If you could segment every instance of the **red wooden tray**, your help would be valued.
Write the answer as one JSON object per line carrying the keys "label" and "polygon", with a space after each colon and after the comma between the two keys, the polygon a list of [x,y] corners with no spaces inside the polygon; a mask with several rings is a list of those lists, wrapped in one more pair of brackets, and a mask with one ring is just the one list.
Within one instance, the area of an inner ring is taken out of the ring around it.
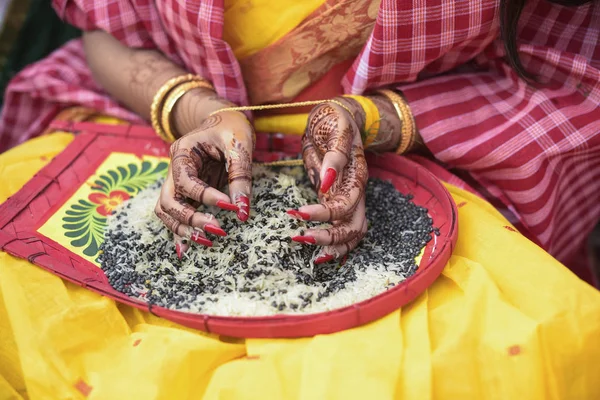
{"label": "red wooden tray", "polygon": [[[86,259],[38,232],[39,228],[94,174],[99,165],[113,152],[132,153],[140,157],[144,155],[167,156],[168,148],[149,127],[123,125],[119,126],[88,123],[71,124],[58,122],[55,127],[78,133],[77,138],[58,156],[36,175],[17,193],[0,206],[0,249],[29,261],[63,278],[118,301],[140,309],[144,309],[166,319],[207,332],[236,337],[299,337],[336,332],[358,326],[378,319],[410,302],[432,284],[442,271],[451,254],[457,238],[457,210],[452,198],[442,184],[426,169],[405,158],[390,154],[380,156],[370,155],[368,159],[370,176],[390,180],[400,192],[413,194],[415,203],[427,207],[435,225],[440,231],[427,246],[418,270],[413,276],[392,289],[365,301],[329,312],[305,315],[280,315],[265,317],[218,317],[174,311],[156,306],[149,307],[146,303],[128,297],[112,288],[102,270]],[[258,135],[255,157],[264,163],[300,152],[299,138],[268,135]]]}

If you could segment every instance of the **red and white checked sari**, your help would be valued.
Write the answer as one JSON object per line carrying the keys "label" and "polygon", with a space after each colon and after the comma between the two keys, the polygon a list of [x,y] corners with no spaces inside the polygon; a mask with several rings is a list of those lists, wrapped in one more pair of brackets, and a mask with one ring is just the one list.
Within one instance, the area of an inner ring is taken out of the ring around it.
{"label": "red and white checked sari", "polygon": [[[600,216],[600,2],[576,8],[566,8],[540,0],[529,1],[519,23],[519,53],[524,66],[546,84],[538,88],[530,87],[518,78],[505,61],[502,43],[499,39],[498,4],[497,0],[382,0],[373,32],[341,82],[344,92],[357,94],[392,83],[404,92],[416,117],[418,127],[429,149],[448,170],[455,171],[500,209],[507,210],[524,233],[574,270],[584,259],[583,241]],[[210,79],[220,95],[239,104],[247,104],[248,97],[239,65],[230,47],[223,39],[223,0],[189,1],[109,0],[105,1],[53,0],[54,6],[61,17],[84,30],[103,29],[129,47],[155,48],[188,70]],[[93,82],[79,39],[69,43],[44,60],[25,69],[8,86],[0,124],[0,151],[39,134],[59,111],[70,106],[81,105],[136,122],[143,122],[107,95]],[[460,186],[462,180],[455,177],[449,181]]]}

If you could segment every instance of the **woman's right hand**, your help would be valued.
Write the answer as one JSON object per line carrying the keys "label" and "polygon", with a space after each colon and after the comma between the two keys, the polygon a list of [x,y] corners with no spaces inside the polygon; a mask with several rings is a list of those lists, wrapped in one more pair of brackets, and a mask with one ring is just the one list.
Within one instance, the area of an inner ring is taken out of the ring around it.
{"label": "woman's right hand", "polygon": [[[211,247],[212,243],[207,234],[222,236],[226,235],[213,215],[199,212],[196,208],[201,204],[236,212],[239,220],[244,222],[249,218],[251,193],[252,163],[252,155],[254,135],[253,129],[243,112],[225,111],[209,117],[204,120],[200,127],[183,136],[172,144],[170,150],[171,161],[168,173],[154,212],[175,235],[177,252],[179,257],[187,250],[189,239],[202,245]],[[229,183],[229,195],[218,190]]]}

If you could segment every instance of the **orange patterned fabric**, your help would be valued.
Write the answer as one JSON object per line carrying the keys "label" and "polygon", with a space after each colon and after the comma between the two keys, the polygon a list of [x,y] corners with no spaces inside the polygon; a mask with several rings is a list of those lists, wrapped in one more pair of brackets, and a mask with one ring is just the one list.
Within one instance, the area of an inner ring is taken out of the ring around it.
{"label": "orange patterned fabric", "polygon": [[259,104],[290,101],[306,88],[318,80],[335,65],[347,60],[354,59],[362,49],[374,26],[381,0],[328,0],[288,34],[275,43],[241,60],[240,63],[246,84],[251,104]]}

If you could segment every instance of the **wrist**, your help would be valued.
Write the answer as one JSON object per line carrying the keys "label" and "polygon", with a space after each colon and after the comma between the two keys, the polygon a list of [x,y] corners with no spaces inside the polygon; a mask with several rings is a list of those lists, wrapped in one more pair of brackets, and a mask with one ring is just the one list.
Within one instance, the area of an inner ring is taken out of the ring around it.
{"label": "wrist", "polygon": [[380,117],[380,123],[379,130],[373,145],[371,147],[372,150],[384,152],[389,151],[393,151],[398,148],[401,139],[403,122],[399,117],[392,102],[384,96],[378,94],[375,94],[367,96],[378,108]]}
{"label": "wrist", "polygon": [[180,137],[197,128],[211,113],[227,107],[236,106],[233,103],[221,98],[212,90],[205,88],[194,88],[183,95],[172,110],[172,121],[176,136]]}

